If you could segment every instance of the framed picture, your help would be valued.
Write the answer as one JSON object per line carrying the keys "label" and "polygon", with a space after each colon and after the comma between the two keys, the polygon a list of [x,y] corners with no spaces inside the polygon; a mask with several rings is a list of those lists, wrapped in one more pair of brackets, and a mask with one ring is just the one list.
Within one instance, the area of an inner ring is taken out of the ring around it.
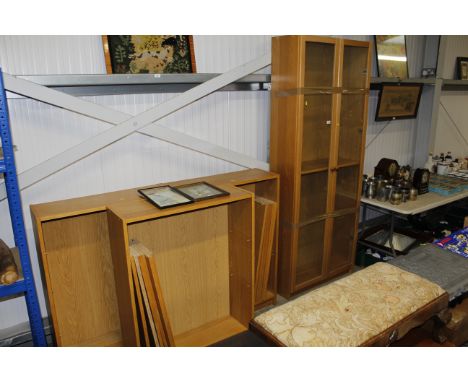
{"label": "framed picture", "polygon": [[420,101],[422,90],[422,84],[417,84],[407,83],[403,84],[387,83],[382,83],[382,87],[379,94],[375,120],[378,121],[401,119],[416,118]]}
{"label": "framed picture", "polygon": [[139,189],[138,192],[154,205],[161,209],[192,203],[192,200],[188,198],[184,195],[179,192],[171,186],[162,186],[160,187],[154,187],[142,189]]}
{"label": "framed picture", "polygon": [[107,73],[109,74],[170,73],[195,73],[196,69],[193,42],[192,36],[184,35],[110,35],[106,36],[102,36]]}
{"label": "framed picture", "polygon": [[194,201],[198,201],[202,200],[209,199],[221,196],[229,195],[229,193],[223,190],[205,182],[198,182],[192,184],[177,186],[176,189],[188,198]]}
{"label": "framed picture", "polygon": [[462,80],[468,80],[468,57],[457,57],[457,79]]}
{"label": "framed picture", "polygon": [[393,78],[408,79],[408,70],[406,48],[406,40],[404,35],[375,35],[375,41],[378,75],[380,77]]}

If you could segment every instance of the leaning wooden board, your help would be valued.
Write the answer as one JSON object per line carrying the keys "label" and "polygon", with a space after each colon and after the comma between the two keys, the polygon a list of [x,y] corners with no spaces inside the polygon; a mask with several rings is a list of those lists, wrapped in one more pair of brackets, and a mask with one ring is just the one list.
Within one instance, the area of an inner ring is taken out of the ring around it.
{"label": "leaning wooden board", "polygon": [[[57,346],[122,346],[121,324],[119,318],[118,297],[115,288],[115,282],[109,237],[107,211],[111,205],[122,204],[143,203],[135,189],[126,190],[42,204],[31,205],[34,232],[45,284],[50,315],[53,325]],[[243,188],[259,196],[279,203],[279,176],[275,174],[256,169],[242,171],[170,183],[181,184],[201,180],[220,186],[224,184]],[[278,228],[277,223],[269,272],[268,286],[265,298],[256,308],[276,302],[277,245]]]}

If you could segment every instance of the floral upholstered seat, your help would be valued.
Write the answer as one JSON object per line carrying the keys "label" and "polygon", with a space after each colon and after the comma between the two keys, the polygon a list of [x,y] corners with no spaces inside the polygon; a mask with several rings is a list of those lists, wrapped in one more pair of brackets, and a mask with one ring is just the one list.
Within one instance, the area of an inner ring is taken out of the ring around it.
{"label": "floral upholstered seat", "polygon": [[259,326],[278,341],[287,346],[358,346],[363,344],[446,293],[442,288],[426,279],[386,263],[378,263],[317,289],[257,316],[254,320],[254,325]]}

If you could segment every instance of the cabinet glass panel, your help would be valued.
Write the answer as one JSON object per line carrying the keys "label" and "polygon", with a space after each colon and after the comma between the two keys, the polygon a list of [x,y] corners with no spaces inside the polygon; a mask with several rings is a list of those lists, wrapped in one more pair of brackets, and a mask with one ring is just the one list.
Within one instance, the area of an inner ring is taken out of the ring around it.
{"label": "cabinet glass panel", "polygon": [[367,64],[368,48],[355,46],[346,45],[344,46],[343,67],[343,88],[348,89],[363,89],[366,87],[367,75]]}
{"label": "cabinet glass panel", "polygon": [[312,42],[306,42],[305,53],[305,66],[304,87],[329,87],[333,86],[334,58],[335,48],[335,44]]}
{"label": "cabinet glass panel", "polygon": [[328,168],[328,164],[330,151],[331,127],[332,105],[332,95],[310,95],[304,97],[303,126],[302,163],[302,173],[306,173],[323,170]]}
{"label": "cabinet glass panel", "polygon": [[305,222],[323,215],[326,213],[328,181],[328,171],[324,171],[320,172],[301,176],[301,191],[300,214],[300,222]]}
{"label": "cabinet glass panel", "polygon": [[357,206],[358,194],[358,186],[360,179],[359,170],[359,166],[354,166],[340,168],[337,172],[336,186],[335,201],[335,211],[339,211],[345,209],[354,208]]}
{"label": "cabinet glass panel", "polygon": [[332,245],[329,261],[329,271],[333,271],[339,268],[351,264],[354,248],[355,221],[356,217],[355,212],[334,218],[333,226],[332,241],[331,239]]}
{"label": "cabinet glass panel", "polygon": [[323,252],[325,224],[326,220],[325,219],[309,224],[299,229],[299,237],[296,266],[296,286],[301,284],[321,275],[322,273]]}
{"label": "cabinet glass panel", "polygon": [[339,135],[338,166],[356,164],[360,161],[363,134],[364,118],[365,95],[361,94],[343,94],[341,98],[340,126]]}

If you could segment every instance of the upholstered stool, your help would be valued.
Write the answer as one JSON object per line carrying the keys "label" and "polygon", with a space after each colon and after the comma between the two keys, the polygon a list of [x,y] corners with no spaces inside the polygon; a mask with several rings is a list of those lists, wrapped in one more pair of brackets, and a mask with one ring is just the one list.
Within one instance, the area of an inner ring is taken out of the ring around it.
{"label": "upholstered stool", "polygon": [[421,324],[448,306],[448,294],[439,286],[417,275],[386,263],[378,263],[315,290],[257,316],[252,322],[252,327],[280,346],[355,346],[386,345],[400,338],[411,329]]}

